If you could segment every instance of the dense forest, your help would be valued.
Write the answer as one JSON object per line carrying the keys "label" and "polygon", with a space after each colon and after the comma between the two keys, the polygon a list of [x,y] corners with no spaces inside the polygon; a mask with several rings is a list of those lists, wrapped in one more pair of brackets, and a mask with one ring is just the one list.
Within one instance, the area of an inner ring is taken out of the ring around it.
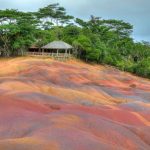
{"label": "dense forest", "polygon": [[92,62],[100,64],[106,64],[114,66],[121,70],[130,72],[141,76],[150,78],[150,42],[135,42],[132,37],[133,27],[132,25],[121,20],[110,19],[105,20],[100,17],[90,16],[90,19],[86,21],[78,18],[76,18],[67,14],[65,9],[58,4],[52,4],[42,8],[41,8],[36,12],[23,12],[16,10],[12,9],[0,10],[0,57],[23,56],[28,49],[31,45],[42,46],[54,40],[62,40],[69,43],[74,46],[74,55],[78,58],[83,60],[87,62]]}

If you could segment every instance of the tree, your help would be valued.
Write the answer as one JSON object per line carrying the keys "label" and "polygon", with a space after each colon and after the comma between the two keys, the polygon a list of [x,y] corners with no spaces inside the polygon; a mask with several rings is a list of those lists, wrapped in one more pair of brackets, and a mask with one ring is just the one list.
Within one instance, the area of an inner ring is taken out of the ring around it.
{"label": "tree", "polygon": [[34,17],[32,13],[28,13],[20,12],[16,10],[8,10],[9,9],[2,11],[1,9],[0,14],[0,32],[1,50],[1,54],[4,56],[9,56],[14,54],[23,55],[23,51],[25,51],[34,41],[34,32],[36,32],[36,26],[38,22]]}
{"label": "tree", "polygon": [[74,16],[67,15],[66,12],[65,8],[58,5],[60,4],[56,3],[55,4],[51,4],[43,8],[42,9],[41,7],[37,13],[35,13],[37,17],[41,20],[41,25],[39,26],[42,26],[45,30],[45,26],[50,29],[51,27],[56,25],[59,26],[63,26],[63,24],[66,24],[70,22],[71,19],[72,21],[73,17]]}
{"label": "tree", "polygon": [[150,43],[144,41],[136,42],[132,39],[131,34],[133,30],[133,26],[129,23],[125,22],[121,20],[109,19],[103,19],[103,18],[91,15],[89,20],[86,21],[79,18],[73,19],[74,17],[67,14],[66,9],[58,4],[59,3],[55,3],[39,9],[37,12],[23,12],[16,10],[12,9],[0,10],[0,56],[11,56],[24,55],[28,48],[33,44],[40,47],[54,40],[62,40],[69,43],[74,46],[75,49],[74,52],[77,57],[87,62],[92,62],[106,64],[115,66],[120,69],[126,71],[132,72],[145,77],[149,77],[149,73]]}
{"label": "tree", "polygon": [[16,10],[10,9],[12,10],[5,9],[7,10],[0,10],[0,35],[1,47],[0,52],[1,50],[1,55],[6,56],[10,56],[11,53],[10,48],[11,40],[11,36],[12,36],[18,32],[19,30],[16,24],[16,22],[19,16],[19,12]]}

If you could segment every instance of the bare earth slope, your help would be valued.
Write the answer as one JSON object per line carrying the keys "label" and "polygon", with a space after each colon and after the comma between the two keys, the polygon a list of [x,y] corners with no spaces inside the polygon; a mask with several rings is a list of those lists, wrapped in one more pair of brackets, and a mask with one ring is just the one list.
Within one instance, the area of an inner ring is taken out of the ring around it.
{"label": "bare earth slope", "polygon": [[5,60],[0,60],[0,150],[146,150],[150,149],[150,81],[125,73],[119,71],[112,68],[95,65],[88,65],[78,61],[60,62],[47,59],[29,58],[15,58],[17,59]]}

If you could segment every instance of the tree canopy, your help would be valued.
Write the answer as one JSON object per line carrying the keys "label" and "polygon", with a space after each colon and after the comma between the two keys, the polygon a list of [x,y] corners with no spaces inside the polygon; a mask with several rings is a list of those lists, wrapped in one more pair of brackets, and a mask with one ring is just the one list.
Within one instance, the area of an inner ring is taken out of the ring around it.
{"label": "tree canopy", "polygon": [[118,68],[122,70],[131,72],[141,76],[150,78],[150,43],[142,41],[140,42],[135,42],[131,35],[133,31],[133,26],[129,23],[124,22],[123,20],[107,19],[103,19],[99,17],[91,15],[89,20],[86,21],[72,16],[67,14],[66,9],[62,7],[57,3],[55,3],[39,9],[37,12],[24,12],[12,9],[0,10],[0,57],[21,56],[25,54],[29,47],[33,44],[40,47],[54,40],[62,40],[74,46],[74,55],[78,58],[83,60],[87,62],[92,62],[110,65],[116,66]]}

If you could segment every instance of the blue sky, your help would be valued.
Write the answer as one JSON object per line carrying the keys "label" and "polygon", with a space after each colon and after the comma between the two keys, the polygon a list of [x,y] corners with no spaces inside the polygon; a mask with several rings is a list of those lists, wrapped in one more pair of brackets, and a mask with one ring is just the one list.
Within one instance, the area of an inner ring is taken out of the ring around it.
{"label": "blue sky", "polygon": [[96,15],[94,16],[99,16],[105,19],[120,19],[130,23],[134,25],[134,31],[133,36],[137,41],[142,40],[149,41],[150,43],[150,0],[0,0],[0,9],[13,8],[25,11],[34,11],[39,9],[37,8],[43,7],[51,3],[55,3],[57,2],[59,3],[67,9],[68,14],[73,15],[76,17],[79,17],[83,19],[88,19],[91,14]]}

